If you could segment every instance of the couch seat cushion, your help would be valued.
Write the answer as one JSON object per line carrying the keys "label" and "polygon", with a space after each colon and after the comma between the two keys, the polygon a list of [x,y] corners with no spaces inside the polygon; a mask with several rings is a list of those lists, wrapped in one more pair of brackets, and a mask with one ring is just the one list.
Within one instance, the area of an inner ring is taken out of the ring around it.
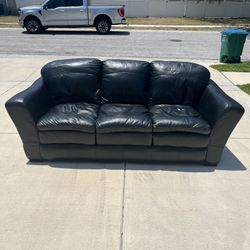
{"label": "couch seat cushion", "polygon": [[65,104],[61,104],[53,107],[50,111],[40,118],[37,125],[39,131],[79,131],[89,133],[95,133],[95,125],[99,106],[95,104],[85,103],[67,103]]}
{"label": "couch seat cushion", "polygon": [[205,148],[208,146],[210,137],[207,135],[194,133],[176,132],[168,132],[164,133],[160,132],[162,133],[153,133],[153,145],[156,146],[164,146],[175,147],[196,148]]}
{"label": "couch seat cushion", "polygon": [[99,115],[97,119],[96,128],[97,133],[104,133],[127,132],[152,133],[152,124],[150,115],[148,110],[145,106],[137,104],[138,105],[130,104],[105,104],[100,107]]}
{"label": "couch seat cushion", "polygon": [[203,119],[197,110],[190,106],[180,105],[171,105],[162,104],[158,105],[154,105],[150,107],[150,112],[152,116],[153,124],[153,132],[159,133],[172,132],[185,132],[201,134],[207,135],[210,134],[211,129],[209,124]]}
{"label": "couch seat cushion", "polygon": [[132,133],[126,132],[123,132],[119,133],[100,133],[96,134],[96,143],[99,145],[125,145],[144,146],[151,146],[152,144],[152,133],[141,133],[130,132]]}
{"label": "couch seat cushion", "polygon": [[39,131],[39,135],[40,141],[42,144],[76,144],[91,145],[95,145],[96,138],[94,133],[89,133],[77,131]]}

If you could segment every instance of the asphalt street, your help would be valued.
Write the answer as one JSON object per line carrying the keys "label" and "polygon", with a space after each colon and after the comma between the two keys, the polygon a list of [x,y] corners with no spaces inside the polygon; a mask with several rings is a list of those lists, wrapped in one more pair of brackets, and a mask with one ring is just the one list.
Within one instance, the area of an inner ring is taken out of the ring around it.
{"label": "asphalt street", "polygon": [[[186,60],[200,60],[204,61],[215,60],[219,59],[220,45],[220,32],[210,31],[145,31],[140,30],[122,31],[114,31],[108,35],[97,35],[94,30],[49,30],[43,34],[33,35],[25,33],[23,29],[0,29],[0,30],[0,56],[11,55],[29,55],[70,56],[93,57],[151,58]],[[243,60],[250,59],[250,38],[247,39],[242,58]]]}

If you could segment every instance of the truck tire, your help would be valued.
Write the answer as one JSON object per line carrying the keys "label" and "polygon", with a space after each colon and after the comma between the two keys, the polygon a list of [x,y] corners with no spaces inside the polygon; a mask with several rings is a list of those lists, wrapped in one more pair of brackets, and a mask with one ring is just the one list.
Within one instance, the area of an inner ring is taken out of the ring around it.
{"label": "truck tire", "polygon": [[34,17],[32,17],[28,18],[25,22],[25,27],[28,33],[35,34],[41,33],[43,29],[43,25],[42,27],[40,20]]}
{"label": "truck tire", "polygon": [[110,32],[111,28],[111,22],[106,18],[99,18],[95,23],[95,25],[96,29],[99,34],[108,34]]}

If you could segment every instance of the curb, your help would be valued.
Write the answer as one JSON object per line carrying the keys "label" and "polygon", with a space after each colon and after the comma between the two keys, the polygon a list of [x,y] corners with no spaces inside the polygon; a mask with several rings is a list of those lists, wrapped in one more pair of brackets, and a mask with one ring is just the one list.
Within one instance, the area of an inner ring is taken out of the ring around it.
{"label": "curb", "polygon": [[0,23],[0,25],[18,25],[18,23]]}
{"label": "curb", "polygon": [[239,28],[242,26],[238,26],[222,25],[153,25],[135,24],[130,24],[126,25],[118,25],[116,26],[123,27],[125,26],[130,27],[140,27],[157,28]]}
{"label": "curb", "polygon": [[[135,24],[122,24],[120,25],[114,25],[117,27],[135,27],[156,28],[242,28],[242,26],[238,26],[222,25],[153,25]],[[0,25],[18,25],[18,23],[0,23]],[[245,28],[247,28],[246,26]]]}

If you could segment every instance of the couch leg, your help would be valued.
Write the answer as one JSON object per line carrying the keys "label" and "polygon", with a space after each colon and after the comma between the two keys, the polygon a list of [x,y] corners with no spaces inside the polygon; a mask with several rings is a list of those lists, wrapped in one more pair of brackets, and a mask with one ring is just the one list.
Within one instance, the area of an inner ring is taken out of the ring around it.
{"label": "couch leg", "polygon": [[205,161],[204,165],[211,166],[217,166],[217,165],[220,161],[224,147],[219,147],[209,146],[207,150],[206,160]]}
{"label": "couch leg", "polygon": [[216,167],[218,164],[219,163],[209,162],[205,161],[204,164],[204,165],[208,167],[212,166]]}
{"label": "couch leg", "polygon": [[30,162],[35,162],[33,163],[38,162],[43,162],[43,160],[39,159],[29,159]]}
{"label": "couch leg", "polygon": [[40,153],[40,145],[38,144],[25,144],[23,145],[26,156],[31,162],[35,162],[36,160],[36,162],[43,161],[41,156]]}

